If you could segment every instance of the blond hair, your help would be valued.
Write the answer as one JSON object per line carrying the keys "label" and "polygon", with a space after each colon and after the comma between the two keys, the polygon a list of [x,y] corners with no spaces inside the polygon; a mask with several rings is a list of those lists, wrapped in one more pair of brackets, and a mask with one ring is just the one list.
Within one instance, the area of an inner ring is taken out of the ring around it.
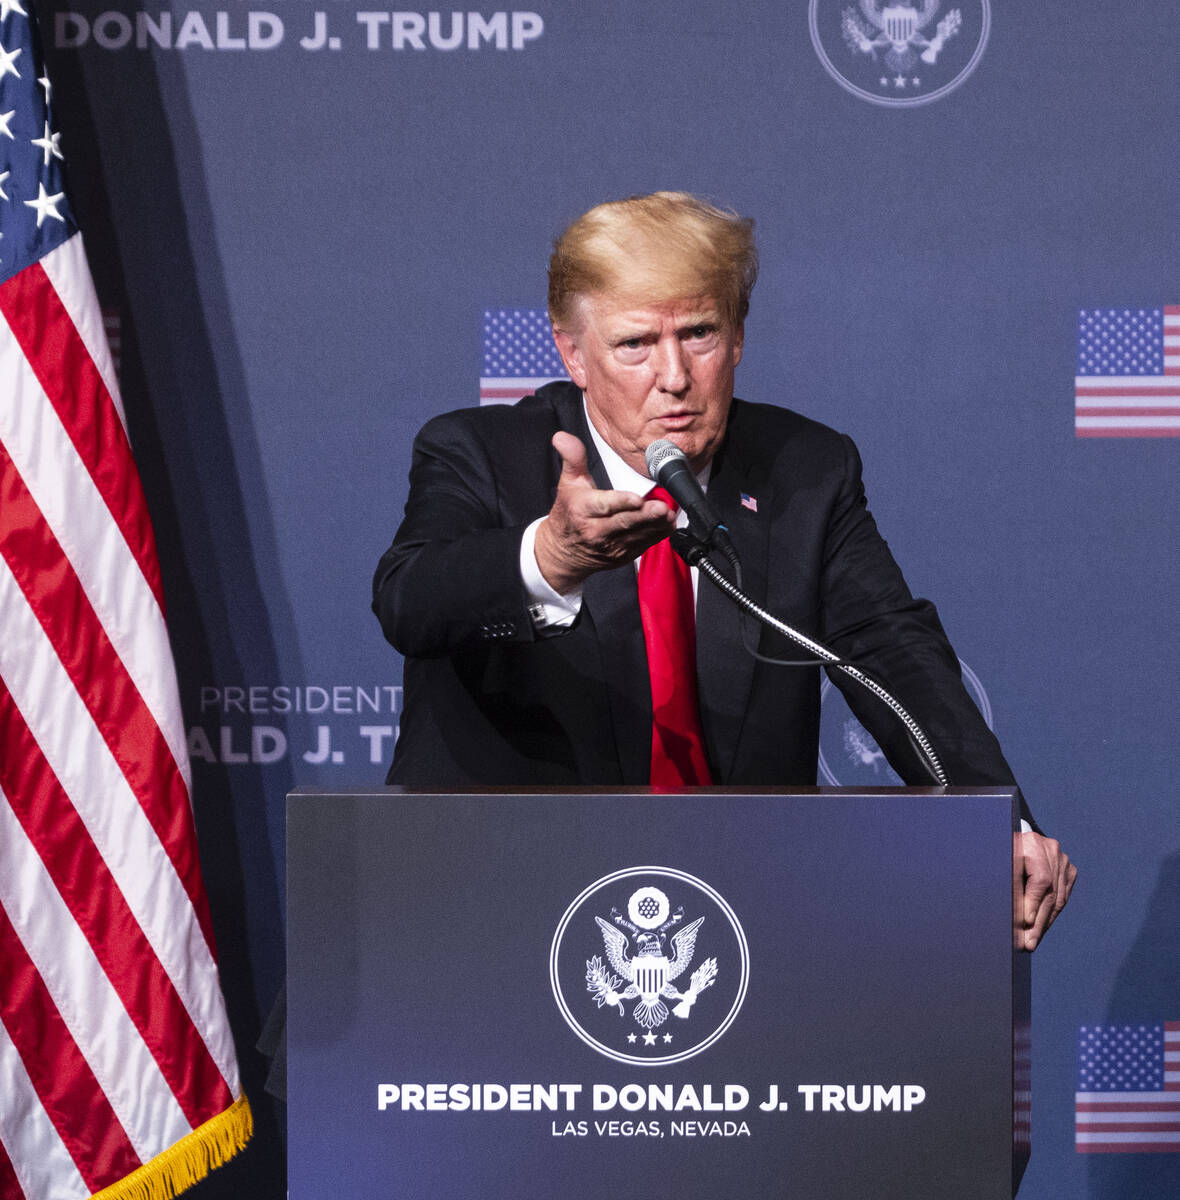
{"label": "blond hair", "polygon": [[758,268],[752,220],[720,209],[686,192],[662,191],[597,205],[573,222],[555,242],[549,265],[549,317],[556,328],[567,328],[579,321],[574,311],[579,297],[607,293],[624,302],[649,303],[704,295],[714,300],[732,326],[739,326],[745,319]]}

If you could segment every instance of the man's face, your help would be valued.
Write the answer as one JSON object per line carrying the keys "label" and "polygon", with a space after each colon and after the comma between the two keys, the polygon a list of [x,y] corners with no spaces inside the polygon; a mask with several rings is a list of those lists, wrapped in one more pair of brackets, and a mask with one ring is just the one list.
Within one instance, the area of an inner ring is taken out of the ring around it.
{"label": "man's face", "polygon": [[723,439],[734,386],[734,372],[742,354],[743,328],[730,326],[715,301],[702,296],[639,305],[598,294],[580,298],[576,328],[555,330],[556,341],[572,381],[584,391],[591,421],[609,444],[633,468],[646,475],[644,451],[651,442],[664,437],[680,447],[697,471],[714,456]]}

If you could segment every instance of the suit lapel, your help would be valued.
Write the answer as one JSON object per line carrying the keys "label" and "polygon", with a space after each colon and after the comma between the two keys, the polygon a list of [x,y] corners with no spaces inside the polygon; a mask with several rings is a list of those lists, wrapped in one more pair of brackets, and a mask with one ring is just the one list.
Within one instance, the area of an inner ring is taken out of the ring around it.
{"label": "suit lapel", "polygon": [[[639,608],[635,568],[631,565],[592,575],[584,585],[581,621],[586,622],[598,643],[602,675],[607,689],[622,781],[649,779],[651,707],[646,651]],[[702,723],[708,757],[715,768],[715,784],[729,782],[749,701],[756,661],[742,644],[739,608],[706,578],[699,582],[696,612],[697,672]],[[771,505],[769,470],[743,443],[736,401],[726,442],[715,460],[707,495],[730,531],[742,562],[744,590],[758,603],[766,599]],[[597,486],[606,489],[612,486],[586,426],[580,393],[571,386],[556,405],[561,427],[579,437],[587,449],[588,465]],[[742,505],[742,494],[757,497],[756,511]],[[599,631],[610,631],[605,642]]]}
{"label": "suit lapel", "polygon": [[[716,767],[716,784],[729,782],[749,700],[756,661],[742,643],[740,609],[704,576],[698,584],[696,633],[697,667],[702,722],[709,759]],[[707,491],[711,502],[731,533],[743,570],[743,591],[758,603],[767,595],[767,566],[769,543],[770,484],[766,467],[749,461],[731,417],[730,434],[716,460]],[[757,497],[754,510],[742,504],[742,494]],[[726,577],[732,573],[724,564]]]}

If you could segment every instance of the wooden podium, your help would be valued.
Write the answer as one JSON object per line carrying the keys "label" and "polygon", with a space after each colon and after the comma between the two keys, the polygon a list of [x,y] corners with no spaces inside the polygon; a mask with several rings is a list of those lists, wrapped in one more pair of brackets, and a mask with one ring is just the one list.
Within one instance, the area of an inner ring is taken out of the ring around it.
{"label": "wooden podium", "polygon": [[387,789],[344,793],[296,791],[288,801],[289,1194],[295,1200],[348,1197],[419,1200],[596,1200],[621,1196],[711,1200],[998,1200],[1012,1196],[1028,1158],[1029,959],[1011,950],[1011,861],[1016,812],[1012,789],[814,789],[789,793],[704,789],[675,795],[608,791],[424,794]]}

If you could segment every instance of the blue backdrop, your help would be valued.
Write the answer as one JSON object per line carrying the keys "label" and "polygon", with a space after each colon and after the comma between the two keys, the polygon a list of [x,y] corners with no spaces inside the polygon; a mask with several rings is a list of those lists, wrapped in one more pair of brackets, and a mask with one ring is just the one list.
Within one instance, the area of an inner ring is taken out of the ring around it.
{"label": "blue backdrop", "polygon": [[[1180,1193],[1180,1154],[1076,1154],[1073,1121],[1078,1025],[1180,1017],[1180,831],[1175,814],[1174,618],[1180,598],[1175,438],[1077,436],[1078,313],[1180,305],[1177,239],[1180,17],[1168,3],[942,4],[925,29],[925,55],[878,45],[873,3],[535,0],[531,11],[379,13],[351,0],[157,4],[33,0],[43,23],[72,196],[119,342],[125,403],[159,538],[195,773],[197,816],[239,1052],[261,1119],[256,1148],[205,1185],[208,1194],[283,1196],[279,1122],[259,1092],[264,1065],[251,1046],[283,976],[283,801],[293,784],[371,784],[382,779],[398,719],[400,664],[368,611],[370,573],[400,520],[412,435],[429,415],[479,401],[485,313],[543,308],[548,245],[567,221],[597,201],[667,186],[692,190],[757,218],[762,262],[737,383],[741,396],[789,405],[854,435],[865,460],[870,504],[916,592],[933,597],[1040,822],[1066,845],[1082,870],[1072,907],[1035,958],[1033,1156],[1021,1197],[1137,1197]],[[881,768],[832,701],[825,709],[825,782],[864,783]]]}

